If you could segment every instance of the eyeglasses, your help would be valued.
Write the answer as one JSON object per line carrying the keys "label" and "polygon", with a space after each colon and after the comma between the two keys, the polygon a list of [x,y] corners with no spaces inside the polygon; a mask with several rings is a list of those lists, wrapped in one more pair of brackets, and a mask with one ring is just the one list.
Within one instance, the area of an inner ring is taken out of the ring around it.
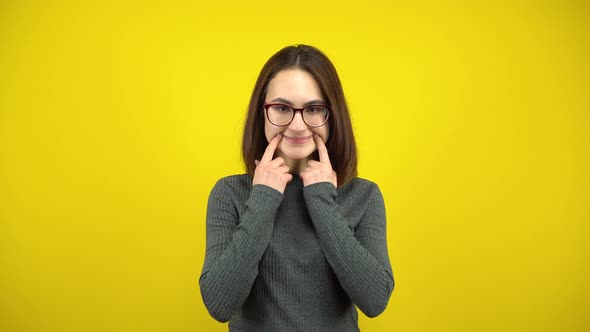
{"label": "eyeglasses", "polygon": [[274,126],[286,126],[290,124],[294,118],[297,111],[301,111],[303,122],[310,127],[321,127],[326,123],[329,117],[330,107],[326,105],[310,105],[303,108],[295,108],[289,105],[277,103],[273,104],[265,104],[264,107],[267,118]]}

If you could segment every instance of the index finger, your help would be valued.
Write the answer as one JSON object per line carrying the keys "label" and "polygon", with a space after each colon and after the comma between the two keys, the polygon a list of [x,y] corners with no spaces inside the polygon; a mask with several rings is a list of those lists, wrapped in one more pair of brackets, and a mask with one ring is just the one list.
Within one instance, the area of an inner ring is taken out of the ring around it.
{"label": "index finger", "polygon": [[320,162],[331,166],[331,165],[327,149],[323,140],[320,135],[316,134],[314,136],[316,144],[318,151]]}
{"label": "index finger", "polygon": [[278,134],[271,140],[264,153],[261,159],[261,161],[268,162],[272,161],[274,154],[275,151],[282,137],[282,134]]}

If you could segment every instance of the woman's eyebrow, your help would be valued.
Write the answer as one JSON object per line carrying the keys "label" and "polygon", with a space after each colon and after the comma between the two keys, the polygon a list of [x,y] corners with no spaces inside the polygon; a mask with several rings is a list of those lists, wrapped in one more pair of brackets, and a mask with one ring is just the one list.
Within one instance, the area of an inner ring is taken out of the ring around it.
{"label": "woman's eyebrow", "polygon": [[[270,101],[273,102],[277,102],[286,104],[290,105],[294,105],[292,102],[286,99],[278,97]],[[309,105],[320,104],[324,104],[324,101],[322,100],[317,99],[315,100],[309,101],[303,104],[304,107]]]}

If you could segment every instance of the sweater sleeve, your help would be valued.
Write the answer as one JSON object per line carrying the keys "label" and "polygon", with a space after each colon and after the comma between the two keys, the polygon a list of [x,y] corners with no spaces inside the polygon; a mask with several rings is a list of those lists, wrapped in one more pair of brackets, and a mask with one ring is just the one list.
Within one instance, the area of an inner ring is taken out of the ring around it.
{"label": "sweater sleeve", "polygon": [[353,233],[348,223],[341,214],[336,201],[337,190],[331,183],[323,182],[304,187],[304,197],[322,249],[326,258],[339,280],[341,285],[356,306],[367,316],[374,317],[383,312],[386,307],[395,284],[389,260],[386,239],[386,222],[384,202],[379,188],[374,185],[365,211],[360,222]]}
{"label": "sweater sleeve", "polygon": [[243,304],[248,296],[254,281],[258,273],[258,265],[264,252],[269,244],[272,233],[275,215],[283,196],[280,192],[263,185],[256,185],[252,187],[249,197],[245,204],[245,210],[240,216],[234,202],[230,198],[227,185],[219,181],[212,190],[208,202],[206,222],[206,253],[204,265],[199,281],[201,293],[204,303],[211,316],[221,322],[227,322]]}

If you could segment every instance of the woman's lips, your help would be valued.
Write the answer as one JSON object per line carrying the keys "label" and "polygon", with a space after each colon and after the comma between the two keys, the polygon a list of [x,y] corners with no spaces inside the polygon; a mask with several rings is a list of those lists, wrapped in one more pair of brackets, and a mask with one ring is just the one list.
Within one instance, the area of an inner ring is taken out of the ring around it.
{"label": "woman's lips", "polygon": [[294,137],[284,136],[284,139],[288,142],[292,144],[303,144],[307,142],[311,137],[312,136],[300,137]]}

